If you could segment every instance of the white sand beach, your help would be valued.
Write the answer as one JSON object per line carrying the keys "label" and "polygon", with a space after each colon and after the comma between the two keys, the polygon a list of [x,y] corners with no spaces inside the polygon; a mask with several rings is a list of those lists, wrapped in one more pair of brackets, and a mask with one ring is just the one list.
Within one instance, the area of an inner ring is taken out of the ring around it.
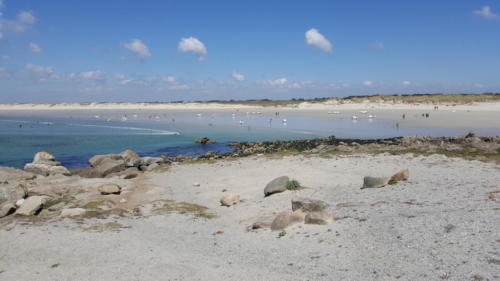
{"label": "white sand beach", "polygon": [[[117,202],[124,198],[139,205],[144,198],[165,199],[199,204],[209,208],[207,212],[216,216],[212,219],[177,213],[148,213],[147,204],[143,205],[141,215],[137,217],[110,216],[104,219],[53,219],[44,222],[12,221],[0,227],[0,276],[2,280],[495,280],[500,279],[500,226],[498,218],[500,196],[500,169],[498,164],[471,161],[437,155],[426,157],[407,154],[396,156],[382,154],[377,156],[365,155],[323,157],[302,155],[279,157],[258,156],[207,163],[173,165],[166,171],[146,173],[126,184],[121,195],[99,195],[94,185],[113,179],[77,180],[73,177],[56,176],[46,178],[52,185],[77,189],[95,199]],[[272,219],[275,214],[291,210],[291,198],[304,197],[323,200],[329,205],[326,211],[335,218],[330,225],[312,225],[299,223],[288,228],[282,233],[268,229],[248,230],[253,222]],[[360,189],[365,175],[388,176],[404,168],[410,169],[409,181],[376,189]],[[270,180],[283,174],[297,180],[307,188],[297,191],[289,191],[264,197],[263,189]],[[240,194],[241,201],[230,207],[220,206],[219,199],[226,193]]]}

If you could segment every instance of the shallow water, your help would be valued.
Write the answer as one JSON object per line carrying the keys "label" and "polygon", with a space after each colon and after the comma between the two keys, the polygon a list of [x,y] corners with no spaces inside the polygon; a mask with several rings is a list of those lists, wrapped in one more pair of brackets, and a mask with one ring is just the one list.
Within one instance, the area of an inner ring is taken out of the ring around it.
{"label": "shallow water", "polygon": [[[335,135],[340,138],[380,138],[417,135],[446,136],[465,135],[469,130],[461,129],[445,129],[397,127],[395,122],[362,117],[357,120],[329,116],[319,117],[301,116],[294,114],[276,116],[273,112],[262,113],[254,112],[187,112],[119,111],[104,111],[100,112],[80,111],[76,112],[63,111],[59,112],[21,112],[0,114],[0,165],[20,168],[32,160],[33,155],[39,151],[47,151],[51,153],[68,168],[85,167],[89,158],[96,154],[117,153],[126,149],[131,149],[143,156],[176,155],[180,154],[194,156],[210,151],[225,152],[232,150],[223,143],[238,141],[251,141],[305,139]],[[207,137],[219,143],[205,146],[194,144],[194,140]],[[482,131],[483,135],[494,134],[497,132]]]}

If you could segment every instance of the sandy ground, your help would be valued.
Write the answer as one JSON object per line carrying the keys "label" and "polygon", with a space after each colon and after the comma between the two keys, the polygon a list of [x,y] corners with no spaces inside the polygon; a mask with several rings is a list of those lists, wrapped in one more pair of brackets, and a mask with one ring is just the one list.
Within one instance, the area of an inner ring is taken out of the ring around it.
{"label": "sandy ground", "polygon": [[[93,116],[94,114],[107,116],[112,115],[118,119],[125,114],[161,114],[166,113],[175,115],[176,112],[191,112],[195,113],[204,112],[216,113],[241,112],[260,112],[272,116],[278,110],[282,115],[309,116],[329,118],[350,118],[354,115],[361,119],[366,118],[370,115],[374,115],[379,119],[393,121],[397,121],[401,127],[416,127],[462,129],[496,129],[500,135],[500,103],[480,103],[457,105],[443,104],[439,106],[439,110],[434,110],[434,104],[373,103],[348,103],[344,104],[322,103],[309,103],[305,102],[291,107],[261,107],[245,105],[206,103],[157,104],[131,103],[73,104],[69,103],[53,104],[0,104],[0,115],[19,115],[23,116],[49,113],[64,116],[70,112],[72,116]],[[430,113],[430,118],[421,117],[425,113]],[[363,114],[359,111],[368,111]],[[406,118],[401,118],[404,113]]]}
{"label": "sandy ground", "polygon": [[[69,219],[59,220],[40,225],[11,224],[0,230],[0,280],[485,280],[500,280],[500,167],[496,164],[434,156],[424,157],[380,155],[376,156],[360,155],[328,158],[297,156],[270,159],[265,156],[256,156],[234,160],[223,160],[210,164],[175,165],[165,172],[146,174],[141,183],[163,191],[162,196],[176,200],[196,203],[207,206],[218,217],[213,219],[196,218],[190,215],[166,214],[134,219],[117,217],[87,220],[83,226]],[[248,227],[257,217],[291,209],[290,199],[296,196],[320,199],[330,204],[328,211],[337,219],[328,226],[296,225],[288,229],[283,237],[269,230],[246,231]],[[410,181],[378,189],[360,189],[364,175],[389,176],[403,168],[410,168]],[[298,191],[289,191],[264,198],[263,189],[268,181],[284,174],[298,180],[308,188]],[[241,195],[243,201],[231,207],[221,207],[218,202],[224,191]],[[105,231],[84,231],[81,227],[96,226],[112,222],[121,228]],[[192,186],[197,181],[201,186]]]}

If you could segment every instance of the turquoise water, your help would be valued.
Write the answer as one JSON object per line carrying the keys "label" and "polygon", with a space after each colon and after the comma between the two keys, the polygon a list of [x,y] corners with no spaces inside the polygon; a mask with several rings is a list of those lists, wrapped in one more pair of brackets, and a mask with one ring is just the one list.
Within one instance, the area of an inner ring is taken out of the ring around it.
{"label": "turquoise water", "polygon": [[[314,138],[334,135],[340,138],[379,138],[416,135],[449,136],[466,134],[468,130],[452,130],[421,128],[396,128],[395,122],[389,121],[363,119],[354,121],[349,118],[311,117],[292,115],[275,117],[274,113],[204,112],[200,114],[191,112],[177,112],[173,113],[149,112],[68,112],[61,112],[0,114],[0,165],[20,168],[32,160],[33,155],[39,151],[47,151],[51,153],[68,168],[85,167],[89,158],[96,154],[117,153],[129,148],[143,156],[176,155],[187,155],[196,156],[209,151],[229,152],[230,148],[223,144],[228,142],[243,141],[285,140]],[[219,144],[205,146],[194,144],[194,140],[207,136]]]}

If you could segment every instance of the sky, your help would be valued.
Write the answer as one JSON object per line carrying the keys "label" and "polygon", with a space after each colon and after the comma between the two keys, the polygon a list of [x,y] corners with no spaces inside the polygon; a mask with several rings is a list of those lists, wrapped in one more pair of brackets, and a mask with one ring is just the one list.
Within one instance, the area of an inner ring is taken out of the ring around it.
{"label": "sky", "polygon": [[0,0],[0,102],[47,102],[166,101],[274,99],[306,98],[382,94],[443,93],[471,93],[500,92],[500,0],[424,0],[414,1],[386,0],[316,1],[270,0],[254,1],[94,0]]}

